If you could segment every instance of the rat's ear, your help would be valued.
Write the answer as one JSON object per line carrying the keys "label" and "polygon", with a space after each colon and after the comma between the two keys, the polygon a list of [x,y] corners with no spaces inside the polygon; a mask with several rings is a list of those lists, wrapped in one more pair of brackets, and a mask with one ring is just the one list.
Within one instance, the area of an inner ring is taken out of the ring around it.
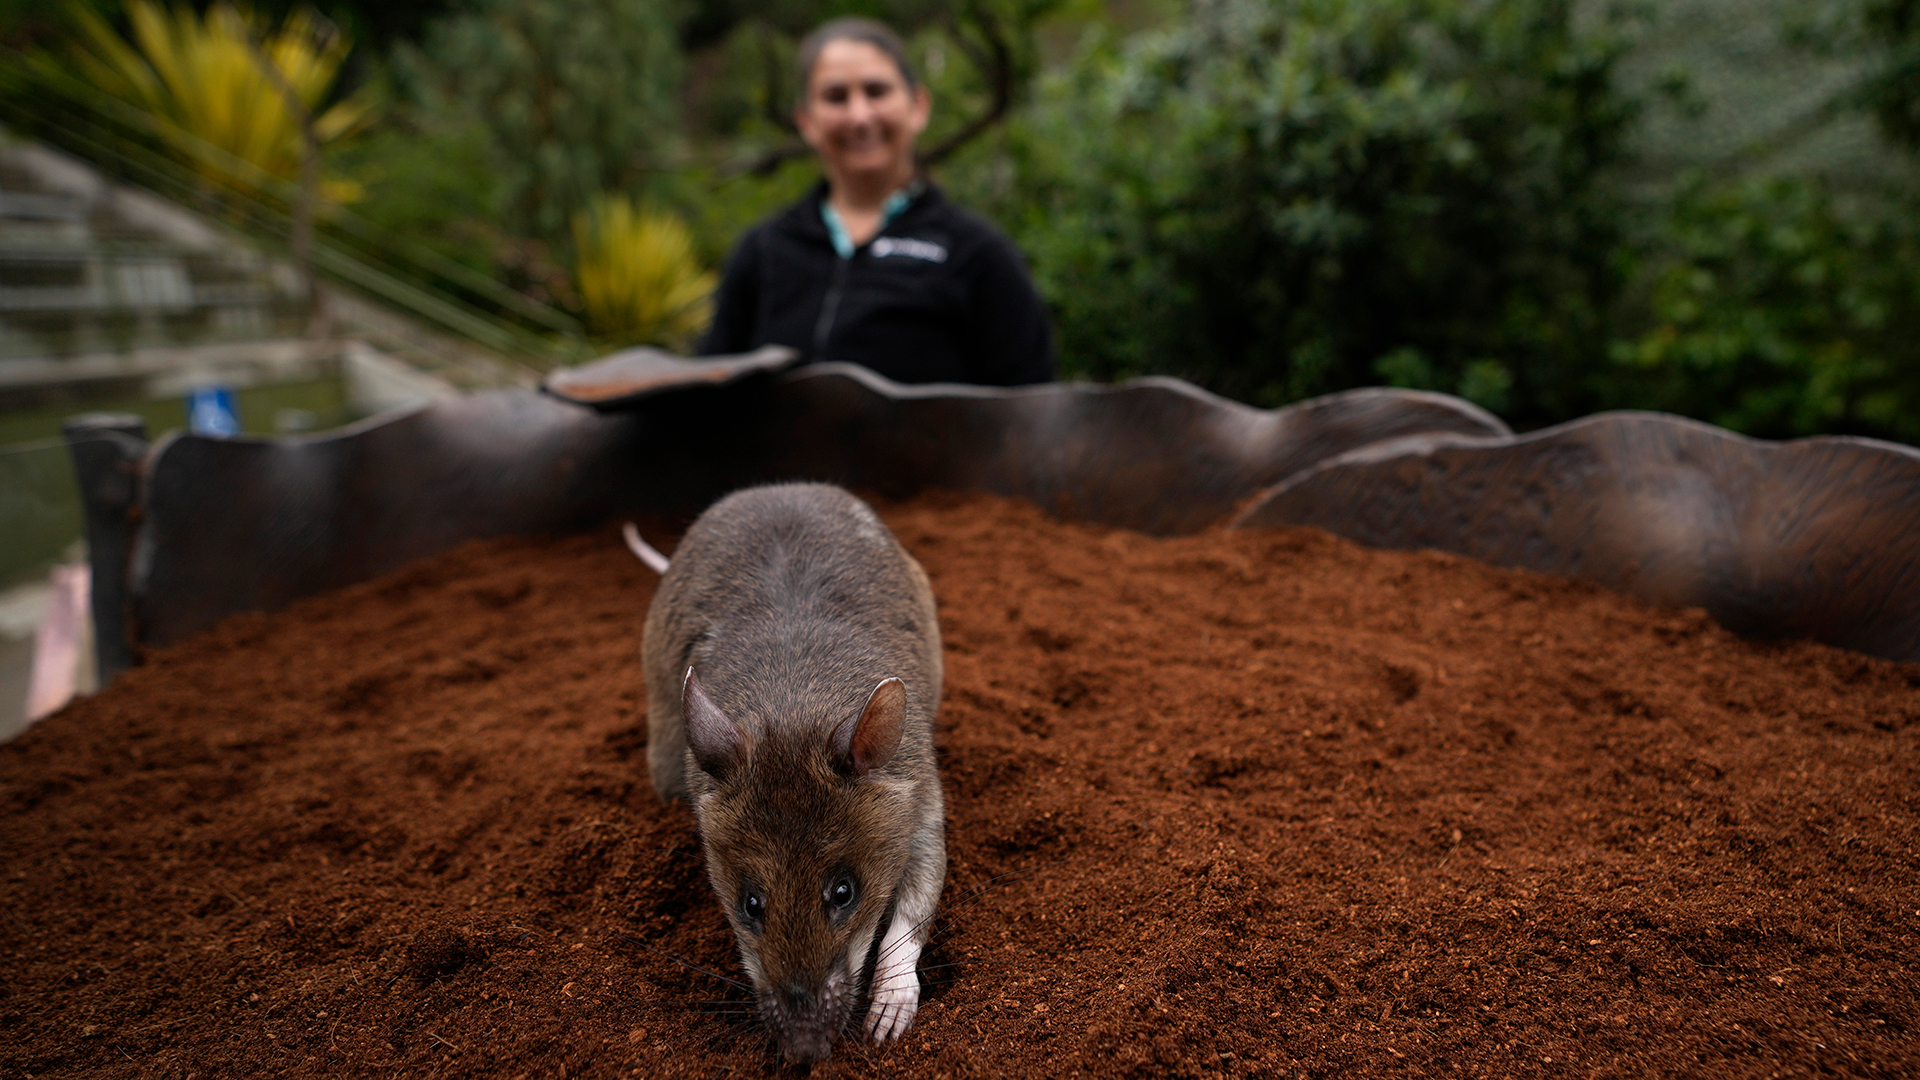
{"label": "rat's ear", "polygon": [[726,772],[745,761],[752,749],[752,739],[713,702],[689,666],[683,687],[683,715],[686,726],[688,743],[700,768],[717,779],[723,778]]}
{"label": "rat's ear", "polygon": [[906,691],[900,678],[887,678],[873,690],[857,722],[852,725],[843,725],[840,733],[836,733],[836,749],[848,773],[857,778],[886,765],[897,751],[903,734],[906,708]]}

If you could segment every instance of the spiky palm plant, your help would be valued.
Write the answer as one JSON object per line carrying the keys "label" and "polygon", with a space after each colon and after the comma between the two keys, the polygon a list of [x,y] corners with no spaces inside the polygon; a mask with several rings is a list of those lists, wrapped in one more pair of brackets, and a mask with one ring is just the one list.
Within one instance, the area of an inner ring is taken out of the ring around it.
{"label": "spiky palm plant", "polygon": [[81,73],[99,87],[159,117],[162,137],[201,174],[220,183],[250,186],[220,154],[207,152],[209,146],[279,178],[293,178],[300,170],[303,154],[301,119],[291,114],[282,91],[259,62],[264,55],[314,116],[314,136],[324,144],[363,124],[371,115],[371,98],[359,94],[319,110],[352,44],[308,8],[297,8],[271,33],[262,32],[251,16],[228,2],[217,3],[202,17],[186,6],[167,10],[156,0],[129,0],[125,8],[133,31],[130,43],[92,12],[78,12],[83,42],[74,59]]}
{"label": "spiky palm plant", "polygon": [[603,195],[571,220],[576,250],[576,283],[592,333],[612,343],[687,347],[709,320],[716,275],[700,265],[690,231],[679,218],[622,196]]}

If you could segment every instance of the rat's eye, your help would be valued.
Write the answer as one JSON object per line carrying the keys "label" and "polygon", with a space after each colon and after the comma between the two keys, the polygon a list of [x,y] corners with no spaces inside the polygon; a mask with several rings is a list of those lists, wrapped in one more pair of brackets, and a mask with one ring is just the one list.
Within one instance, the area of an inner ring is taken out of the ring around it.
{"label": "rat's eye", "polygon": [[742,918],[751,923],[758,924],[764,921],[765,915],[765,903],[763,898],[756,888],[750,886],[743,890],[739,903],[739,908]]}
{"label": "rat's eye", "polygon": [[831,912],[840,913],[850,908],[858,900],[859,890],[857,881],[849,874],[843,873],[830,880],[823,893],[823,899]]}

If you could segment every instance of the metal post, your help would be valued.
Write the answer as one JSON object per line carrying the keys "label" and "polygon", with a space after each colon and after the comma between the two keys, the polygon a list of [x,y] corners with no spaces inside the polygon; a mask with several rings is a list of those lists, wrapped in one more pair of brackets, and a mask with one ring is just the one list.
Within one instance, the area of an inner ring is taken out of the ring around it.
{"label": "metal post", "polygon": [[96,413],[70,417],[64,425],[83,506],[91,577],[91,607],[99,684],[104,688],[115,674],[134,664],[135,658],[128,606],[129,570],[140,485],[140,468],[149,444],[144,420],[132,414]]}

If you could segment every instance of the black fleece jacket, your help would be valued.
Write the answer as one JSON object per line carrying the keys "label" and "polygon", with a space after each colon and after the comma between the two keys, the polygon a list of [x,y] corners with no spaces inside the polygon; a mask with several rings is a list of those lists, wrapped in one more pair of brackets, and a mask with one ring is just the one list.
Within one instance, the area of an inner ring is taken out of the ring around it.
{"label": "black fleece jacket", "polygon": [[819,209],[827,190],[823,182],[795,205],[755,226],[737,245],[727,263],[717,296],[713,321],[698,350],[705,355],[743,352],[768,343],[797,347],[809,362],[854,362],[901,383],[958,382],[1013,386],[1050,381],[1056,371],[1047,314],[1015,246],[987,221],[950,203],[931,184],[850,259],[838,257]]}

